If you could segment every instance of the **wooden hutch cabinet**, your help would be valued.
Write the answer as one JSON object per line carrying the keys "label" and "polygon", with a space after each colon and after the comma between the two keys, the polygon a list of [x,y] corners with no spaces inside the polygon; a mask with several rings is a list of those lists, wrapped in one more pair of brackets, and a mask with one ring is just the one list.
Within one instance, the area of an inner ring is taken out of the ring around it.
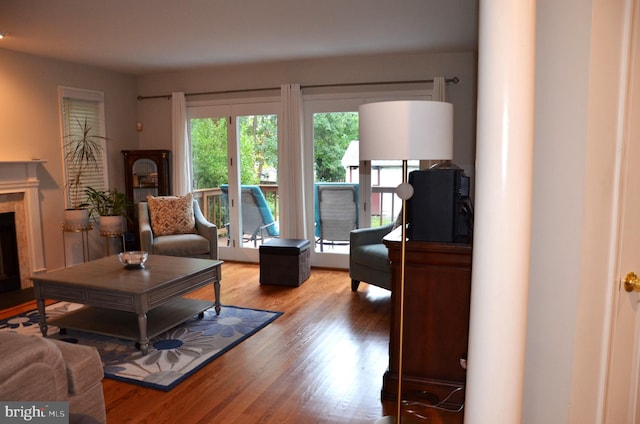
{"label": "wooden hutch cabinet", "polygon": [[170,178],[170,166],[171,152],[168,150],[122,150],[122,154],[124,158],[125,178],[125,188],[127,196],[131,199],[134,205],[130,215],[133,219],[130,223],[130,229],[134,236],[135,240],[135,248],[139,248],[137,217],[137,204],[142,201],[145,201],[148,195],[159,196],[170,195],[172,192]]}
{"label": "wooden hutch cabinet", "polygon": [[[406,246],[404,305],[404,320],[402,378],[402,388],[403,398],[429,404],[441,402],[452,393],[451,397],[442,405],[451,411],[463,406],[465,385],[470,306],[472,249],[470,245],[462,244],[407,241]],[[382,398],[388,400],[397,400],[399,336],[399,327],[401,263],[400,231],[394,231],[383,240],[389,251],[389,257],[392,263],[392,313],[391,317],[389,367],[383,378]],[[463,415],[461,411],[453,416],[453,420],[446,422],[462,422]]]}

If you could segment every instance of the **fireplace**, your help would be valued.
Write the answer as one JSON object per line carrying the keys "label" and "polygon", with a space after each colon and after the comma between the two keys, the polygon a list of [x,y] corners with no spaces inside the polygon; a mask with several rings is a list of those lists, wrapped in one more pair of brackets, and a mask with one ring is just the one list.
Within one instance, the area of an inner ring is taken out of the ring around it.
{"label": "fireplace", "polygon": [[6,213],[0,213],[0,292],[5,292],[21,289],[20,280],[20,274],[18,253],[16,229],[14,212],[8,212]]}
{"label": "fireplace", "polygon": [[[37,177],[37,167],[45,161],[33,161],[0,161],[0,219],[10,221],[11,224],[2,222],[0,230],[4,235],[7,231],[5,225],[15,230],[15,245],[17,260],[16,264],[10,265],[5,264],[5,256],[11,256],[5,248],[5,244],[10,245],[10,241],[0,243],[2,250],[2,274],[9,274],[9,268],[16,267],[19,277],[19,289],[32,287],[29,275],[45,271],[44,260],[44,252],[39,193],[39,181]],[[0,292],[5,291],[0,287]]]}

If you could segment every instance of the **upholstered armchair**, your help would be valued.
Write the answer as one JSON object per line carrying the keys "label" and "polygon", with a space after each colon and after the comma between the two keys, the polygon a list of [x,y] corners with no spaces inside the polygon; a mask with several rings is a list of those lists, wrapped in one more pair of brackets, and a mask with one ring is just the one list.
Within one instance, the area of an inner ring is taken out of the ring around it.
{"label": "upholstered armchair", "polygon": [[152,254],[213,259],[218,259],[218,240],[217,227],[206,220],[201,211],[196,200],[188,195],[179,197],[172,196],[148,197],[146,202],[139,202],[138,207],[138,218],[140,242],[141,249]]}
{"label": "upholstered armchair", "polygon": [[393,224],[389,224],[384,226],[371,228],[362,228],[351,231],[350,236],[350,247],[349,270],[352,291],[357,291],[360,281],[363,281],[386,289],[391,290],[391,266],[388,256],[388,250],[382,241],[383,237],[387,235],[393,229]]}
{"label": "upholstered armchair", "polygon": [[[0,400],[5,401],[34,402],[69,402],[69,423],[106,423],[106,414],[102,384],[103,374],[102,362],[96,348],[44,337],[16,333],[4,330],[0,335]],[[28,420],[7,418],[8,422],[27,422]],[[48,420],[33,419],[33,422],[43,422]]]}

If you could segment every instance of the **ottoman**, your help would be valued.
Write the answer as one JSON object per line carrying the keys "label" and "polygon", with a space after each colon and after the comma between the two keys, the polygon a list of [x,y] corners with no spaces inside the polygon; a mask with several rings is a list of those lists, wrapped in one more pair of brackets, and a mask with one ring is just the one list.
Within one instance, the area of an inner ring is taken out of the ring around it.
{"label": "ottoman", "polygon": [[260,265],[260,284],[265,284],[291,286],[297,287],[307,280],[310,274],[310,241],[303,239],[289,239],[275,238],[264,243],[259,247]]}

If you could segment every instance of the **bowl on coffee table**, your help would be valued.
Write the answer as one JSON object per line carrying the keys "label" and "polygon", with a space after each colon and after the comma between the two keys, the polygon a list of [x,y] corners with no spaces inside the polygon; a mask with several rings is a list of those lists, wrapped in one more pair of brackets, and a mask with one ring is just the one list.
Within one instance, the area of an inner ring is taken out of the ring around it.
{"label": "bowl on coffee table", "polygon": [[144,265],[148,258],[148,252],[144,251],[127,251],[121,252],[118,256],[120,261],[126,269],[139,269],[144,268]]}

